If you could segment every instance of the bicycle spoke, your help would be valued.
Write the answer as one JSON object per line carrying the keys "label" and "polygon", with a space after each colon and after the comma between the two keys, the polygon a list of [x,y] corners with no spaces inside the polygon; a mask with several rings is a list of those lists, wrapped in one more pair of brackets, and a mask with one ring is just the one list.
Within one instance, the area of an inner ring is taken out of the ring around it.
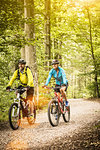
{"label": "bicycle spoke", "polygon": [[63,118],[65,122],[69,122],[70,118],[70,106],[67,106],[67,108],[64,104],[64,111]]}
{"label": "bicycle spoke", "polygon": [[13,103],[10,108],[9,113],[9,120],[11,128],[15,130],[18,129],[19,125],[20,125],[19,112],[18,104],[17,103]]}
{"label": "bicycle spoke", "polygon": [[48,110],[48,117],[49,121],[52,126],[57,126],[59,121],[59,116],[58,103],[54,100],[53,100],[49,103]]}

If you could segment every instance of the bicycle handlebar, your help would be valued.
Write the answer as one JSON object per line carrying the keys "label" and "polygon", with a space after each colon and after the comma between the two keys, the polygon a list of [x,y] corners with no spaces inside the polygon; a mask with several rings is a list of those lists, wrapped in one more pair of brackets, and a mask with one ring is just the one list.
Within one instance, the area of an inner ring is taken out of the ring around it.
{"label": "bicycle handlebar", "polygon": [[15,89],[9,89],[10,92],[17,90]]}
{"label": "bicycle handlebar", "polygon": [[12,89],[13,88],[9,89],[10,92],[15,91],[19,92],[17,93],[24,92],[26,91],[26,88],[22,88],[20,89],[16,88]]}

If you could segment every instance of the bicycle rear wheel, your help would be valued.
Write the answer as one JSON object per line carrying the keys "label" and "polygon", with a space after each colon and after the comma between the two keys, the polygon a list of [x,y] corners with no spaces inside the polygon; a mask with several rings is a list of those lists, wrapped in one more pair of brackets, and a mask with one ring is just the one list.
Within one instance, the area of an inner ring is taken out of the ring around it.
{"label": "bicycle rear wheel", "polygon": [[18,104],[17,103],[13,103],[10,108],[9,111],[9,122],[12,129],[14,130],[18,129],[21,122],[20,111],[19,107],[18,109]]}
{"label": "bicycle rear wheel", "polygon": [[28,108],[28,114],[27,119],[29,124],[32,125],[35,123],[36,117],[36,107],[33,102],[33,114],[30,116],[31,113],[29,105]]}
{"label": "bicycle rear wheel", "polygon": [[56,100],[51,100],[48,105],[48,117],[50,124],[54,127],[58,125],[60,116],[59,110],[58,106],[59,108],[58,103]]}
{"label": "bicycle rear wheel", "polygon": [[62,114],[63,118],[65,122],[69,122],[70,118],[70,106],[67,106],[67,108],[64,104],[64,114]]}

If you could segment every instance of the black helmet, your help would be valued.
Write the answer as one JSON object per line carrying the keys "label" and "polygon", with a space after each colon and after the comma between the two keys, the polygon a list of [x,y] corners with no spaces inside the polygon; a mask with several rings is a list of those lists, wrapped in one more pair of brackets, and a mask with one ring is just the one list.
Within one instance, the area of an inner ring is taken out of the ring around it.
{"label": "black helmet", "polygon": [[18,62],[18,63],[25,64],[26,64],[26,61],[24,59],[20,59]]}
{"label": "black helmet", "polygon": [[53,60],[52,63],[52,65],[57,64],[59,64],[59,61],[57,60]]}

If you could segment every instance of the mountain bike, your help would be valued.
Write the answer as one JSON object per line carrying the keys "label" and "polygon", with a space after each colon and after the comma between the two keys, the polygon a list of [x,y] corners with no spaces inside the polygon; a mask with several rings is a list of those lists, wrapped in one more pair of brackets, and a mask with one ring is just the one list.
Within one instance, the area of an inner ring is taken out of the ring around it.
{"label": "mountain bike", "polygon": [[30,125],[34,124],[35,123],[36,115],[36,108],[34,102],[33,103],[33,116],[30,115],[30,111],[29,100],[26,99],[21,96],[21,94],[22,94],[27,90],[24,88],[17,88],[13,89],[10,89],[10,92],[15,91],[16,95],[16,99],[14,99],[14,103],[11,104],[9,111],[9,122],[12,129],[14,130],[18,129],[21,123],[21,119],[25,117],[27,117],[27,120]]}
{"label": "mountain bike", "polygon": [[48,87],[46,88],[53,89],[54,91],[54,96],[55,94],[54,98],[51,98],[53,99],[49,102],[48,107],[48,118],[50,123],[53,127],[58,125],[61,114],[62,114],[63,118],[63,119],[65,122],[69,122],[70,118],[70,106],[69,104],[66,108],[65,104],[65,100],[63,100],[62,96],[59,96],[57,92],[55,90],[56,89],[60,87]]}

